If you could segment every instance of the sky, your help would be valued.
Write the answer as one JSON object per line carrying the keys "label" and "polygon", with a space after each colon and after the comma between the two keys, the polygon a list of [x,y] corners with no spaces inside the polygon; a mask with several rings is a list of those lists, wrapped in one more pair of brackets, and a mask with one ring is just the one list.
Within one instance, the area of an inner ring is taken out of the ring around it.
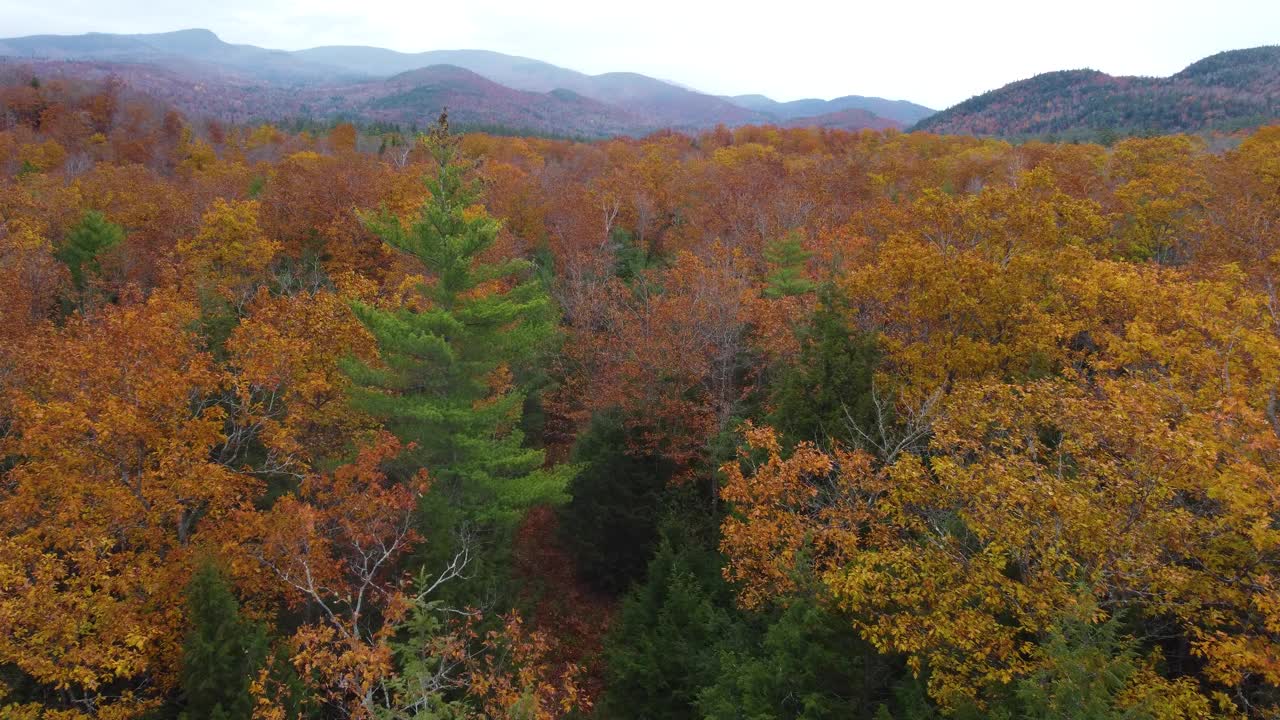
{"label": "sky", "polygon": [[415,0],[216,0],[210,3],[162,0],[0,0],[0,37],[91,32],[142,33],[198,27],[214,30],[225,41],[291,50],[331,44],[380,46],[402,51],[477,48],[530,57],[588,73],[632,70],[714,94],[762,93],[779,100],[859,94],[909,100],[940,109],[990,89],[1046,71],[1089,67],[1117,75],[1168,75],[1205,56],[1224,50],[1280,43],[1280,0],[968,0],[829,0],[793,0],[714,2],[707,0]]}

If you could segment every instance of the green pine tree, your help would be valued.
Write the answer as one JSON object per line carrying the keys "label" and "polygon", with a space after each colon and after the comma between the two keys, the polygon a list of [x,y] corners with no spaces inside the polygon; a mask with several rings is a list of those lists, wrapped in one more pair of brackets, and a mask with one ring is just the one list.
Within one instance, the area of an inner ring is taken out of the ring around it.
{"label": "green pine tree", "polygon": [[793,232],[784,238],[773,242],[765,249],[765,257],[770,269],[766,278],[767,286],[764,292],[766,297],[775,298],[800,295],[812,292],[817,285],[805,276],[805,264],[810,254],[804,249],[802,239],[798,232]]}
{"label": "green pine tree", "polygon": [[191,626],[184,645],[181,678],[182,688],[186,703],[185,717],[189,720],[247,720],[251,715],[254,703],[248,687],[267,658],[268,645],[264,627],[241,617],[238,602],[220,571],[211,560],[200,565],[186,589]]}
{"label": "green pine tree", "polygon": [[625,592],[634,583],[642,580],[657,541],[663,494],[674,471],[673,463],[659,456],[638,454],[629,447],[629,430],[617,412],[596,415],[575,448],[575,459],[582,467],[568,487],[572,499],[563,508],[561,526],[562,543],[573,553],[581,577],[598,590],[615,595]]}
{"label": "green pine tree", "polygon": [[439,168],[427,182],[430,194],[417,219],[407,226],[389,214],[367,219],[372,230],[392,246],[420,261],[430,280],[417,288],[426,309],[384,309],[356,302],[353,310],[378,341],[384,366],[349,366],[357,386],[355,403],[380,418],[398,437],[417,446],[404,460],[428,469],[436,481],[437,495],[448,495],[452,506],[464,508],[471,519],[489,522],[511,518],[530,505],[560,498],[568,473],[543,471],[544,452],[526,444],[521,425],[530,388],[538,379],[538,365],[558,339],[557,318],[545,284],[538,278],[531,263],[521,258],[489,263],[483,256],[497,238],[501,223],[475,208],[480,199],[479,185],[467,178],[468,166],[460,159],[457,140],[449,135],[444,115],[425,140]]}
{"label": "green pine tree", "polygon": [[703,717],[698,707],[699,695],[720,676],[721,647],[741,645],[737,638],[742,629],[730,590],[720,574],[721,558],[715,553],[702,548],[669,526],[648,569],[648,579],[626,596],[605,645],[607,685],[600,712],[600,717],[643,720],[692,720]]}
{"label": "green pine tree", "polygon": [[798,361],[782,373],[774,383],[771,395],[773,410],[767,419],[791,443],[809,440],[825,444],[830,438],[855,445],[859,435],[848,426],[852,422],[865,431],[872,429],[875,418],[871,392],[874,371],[878,360],[878,349],[874,338],[858,332],[849,326],[850,312],[837,289],[824,286],[819,292],[819,305],[807,324],[799,331],[800,353]]}
{"label": "green pine tree", "polygon": [[731,720],[742,718],[814,720],[841,718],[872,720],[877,700],[887,695],[897,674],[903,672],[890,657],[878,655],[872,646],[861,638],[849,619],[829,609],[811,597],[798,596],[769,617],[758,638],[742,647],[723,651],[718,681],[700,694],[700,706],[707,720]]}
{"label": "green pine tree", "polygon": [[121,227],[107,221],[101,212],[87,210],[75,226],[70,229],[64,242],[55,254],[56,258],[65,264],[69,269],[74,286],[77,291],[83,291],[91,278],[97,276],[101,271],[99,260],[102,253],[120,244],[126,235]]}
{"label": "green pine tree", "polygon": [[[1018,681],[1013,688],[1014,698],[1007,702],[1010,716],[1038,720],[1139,720],[1151,717],[1146,703],[1122,704],[1118,701],[1133,676],[1139,672],[1141,663],[1136,640],[1122,635],[1122,623],[1115,616],[1099,624],[1068,615],[1051,628],[1037,650],[1042,662],[1036,672]],[[1092,608],[1092,598],[1082,597],[1082,607]]]}

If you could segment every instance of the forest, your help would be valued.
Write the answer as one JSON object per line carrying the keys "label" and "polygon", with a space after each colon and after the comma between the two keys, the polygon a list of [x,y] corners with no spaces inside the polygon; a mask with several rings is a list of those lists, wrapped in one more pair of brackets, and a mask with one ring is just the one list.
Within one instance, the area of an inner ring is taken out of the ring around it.
{"label": "forest", "polygon": [[942,133],[973,133],[1013,138],[1099,142],[1108,146],[1122,136],[1233,131],[1267,124],[1280,115],[1280,46],[1265,46],[1221,52],[1201,59],[1169,77],[1114,77],[1095,70],[1067,70],[1044,73],[979,95],[920,121],[911,129]]}
{"label": "forest", "polygon": [[0,87],[0,717],[17,720],[574,719],[602,720],[1280,718],[1280,125],[1224,135],[1127,138],[1105,147],[912,132],[751,126],[588,142],[450,131],[446,114],[419,134],[341,124],[310,132],[202,121],[108,81],[29,78]]}

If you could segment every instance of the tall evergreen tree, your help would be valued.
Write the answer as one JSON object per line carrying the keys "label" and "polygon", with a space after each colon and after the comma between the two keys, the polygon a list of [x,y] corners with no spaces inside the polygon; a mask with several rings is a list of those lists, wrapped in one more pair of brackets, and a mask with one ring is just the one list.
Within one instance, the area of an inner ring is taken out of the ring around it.
{"label": "tall evergreen tree", "polygon": [[673,463],[661,456],[637,453],[629,445],[628,427],[618,413],[602,413],[595,417],[575,448],[575,459],[582,467],[568,487],[572,499],[563,508],[561,528],[562,540],[575,557],[581,577],[598,590],[616,595],[625,592],[631,584],[642,579],[657,542],[663,494],[675,469]]}
{"label": "tall evergreen tree", "polygon": [[75,290],[83,291],[91,277],[95,276],[100,272],[99,257],[105,251],[120,244],[124,240],[125,234],[122,228],[106,220],[103,214],[97,211],[87,211],[76,225],[69,230],[64,242],[54,255],[69,268]]}
{"label": "tall evergreen tree", "polygon": [[767,419],[768,423],[783,433],[788,442],[815,441],[824,444],[831,439],[853,444],[859,439],[850,422],[869,432],[876,418],[872,401],[872,382],[879,355],[875,338],[858,332],[849,326],[850,311],[845,300],[834,287],[825,286],[818,290],[819,305],[806,325],[799,330],[800,358],[775,381],[771,395],[773,410]]}
{"label": "tall evergreen tree", "polygon": [[545,453],[526,444],[521,423],[529,389],[538,372],[538,364],[558,338],[555,313],[548,292],[529,261],[518,258],[491,262],[485,255],[497,237],[501,224],[479,207],[480,189],[460,155],[457,140],[449,135],[446,115],[424,140],[438,168],[427,182],[430,195],[416,220],[407,225],[387,214],[367,219],[370,228],[388,243],[421,263],[429,279],[415,288],[419,301],[414,306],[389,309],[356,302],[354,310],[379,343],[383,366],[351,366],[350,371],[359,386],[354,401],[383,421],[398,437],[417,446],[405,459],[430,470],[439,488],[477,521],[509,519],[527,505],[560,497],[567,473],[542,471]]}
{"label": "tall evergreen tree", "polygon": [[241,617],[238,602],[214,562],[206,561],[197,570],[186,590],[191,627],[184,645],[181,682],[186,702],[185,720],[242,720],[251,717],[254,702],[249,690],[250,684],[267,657],[268,643],[263,627]]}
{"label": "tall evergreen tree", "polygon": [[624,599],[605,645],[606,689],[600,709],[600,717],[652,720],[692,720],[703,717],[698,696],[719,677],[722,648],[740,646],[741,620],[732,601],[732,592],[720,573],[721,556],[700,546],[678,523],[668,523],[650,565],[645,582],[634,587]]}
{"label": "tall evergreen tree", "polygon": [[764,718],[818,720],[826,718],[872,719],[877,701],[888,696],[896,669],[891,658],[881,655],[859,635],[847,618],[824,606],[817,598],[801,595],[790,599],[783,607],[757,618],[758,628],[748,641],[722,651],[717,681],[700,693],[699,707],[707,720],[735,720],[739,718]]}
{"label": "tall evergreen tree", "polygon": [[797,232],[792,232],[784,238],[772,242],[765,250],[765,257],[770,270],[766,278],[767,284],[764,293],[767,297],[775,298],[802,295],[814,291],[816,284],[805,276],[805,264],[810,254],[804,249],[801,235]]}

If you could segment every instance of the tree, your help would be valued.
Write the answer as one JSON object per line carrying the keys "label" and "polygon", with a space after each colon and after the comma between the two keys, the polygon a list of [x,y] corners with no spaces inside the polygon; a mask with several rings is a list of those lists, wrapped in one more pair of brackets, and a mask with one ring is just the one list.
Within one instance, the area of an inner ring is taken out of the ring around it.
{"label": "tree", "polygon": [[[302,624],[291,637],[291,663],[314,696],[340,717],[396,719],[418,717],[427,712],[443,718],[473,717],[472,706],[494,713],[524,706],[535,720],[558,718],[580,704],[576,665],[558,665],[547,660],[549,644],[539,633],[524,631],[517,616],[503,617],[501,626],[487,631],[477,610],[445,604],[439,599],[440,589],[470,573],[471,549],[464,547],[444,566],[405,573],[402,563],[421,538],[413,528],[414,510],[427,482],[425,471],[411,482],[389,478],[381,467],[401,451],[400,442],[384,431],[363,448],[354,461],[331,472],[307,477],[297,492],[281,498],[267,513],[244,514],[242,535],[248,535],[247,551],[279,581],[291,605],[315,618]],[[280,682],[258,683],[259,704],[276,705],[267,690]]]}
{"label": "tree", "polygon": [[84,291],[91,279],[97,277],[101,273],[100,258],[103,253],[121,244],[125,236],[123,228],[107,221],[101,212],[88,211],[68,233],[62,245],[54,255],[66,265],[70,272],[73,284],[77,291]]}
{"label": "tree", "polygon": [[575,461],[583,467],[569,484],[570,500],[563,509],[562,538],[574,555],[582,577],[595,588],[614,594],[625,592],[632,583],[642,580],[657,540],[663,492],[675,470],[672,463],[659,456],[641,454],[631,450],[626,424],[615,414],[598,414],[580,440],[575,452]]}
{"label": "tree", "polygon": [[770,424],[781,432],[788,442],[812,441],[822,444],[833,439],[847,443],[856,442],[858,429],[869,433],[876,420],[873,395],[873,375],[880,353],[876,340],[850,327],[847,305],[838,288],[827,286],[819,292],[819,305],[806,324],[798,330],[800,350],[794,362],[785,367],[773,384],[770,401],[772,407],[768,417]]}
{"label": "tree", "polygon": [[1183,264],[1197,251],[1203,228],[1203,217],[1198,211],[1208,192],[1204,176],[1195,159],[1196,141],[1186,136],[1169,136],[1149,139],[1130,138],[1117,144],[1113,151],[1112,173],[1122,183],[1112,191],[1116,208],[1121,214],[1116,233],[1117,254],[1136,260],[1149,260],[1166,264]]}
{"label": "tree", "polygon": [[226,401],[235,428],[221,450],[223,461],[230,464],[251,461],[256,471],[297,478],[318,465],[342,457],[360,434],[376,424],[349,404],[350,378],[342,371],[341,362],[348,359],[371,360],[376,357],[373,340],[352,313],[347,301],[335,293],[325,292],[273,295],[261,288],[226,341],[227,362],[234,371]]}
{"label": "tree", "polygon": [[876,706],[869,700],[886,695],[898,664],[893,657],[881,656],[849,625],[848,620],[811,597],[795,597],[778,611],[764,614],[765,627],[747,641],[721,651],[719,676],[699,696],[699,707],[707,720],[734,720],[740,718],[791,718],[813,720],[829,718],[870,718]]}
{"label": "tree", "polygon": [[444,115],[428,140],[438,170],[428,184],[431,194],[417,220],[407,226],[387,213],[368,221],[380,238],[420,262],[428,276],[415,285],[408,304],[391,308],[356,302],[353,309],[377,341],[383,362],[380,366],[352,365],[350,369],[359,386],[353,394],[358,405],[384,421],[392,432],[415,447],[405,460],[431,469],[439,488],[482,520],[512,519],[519,509],[560,496],[567,478],[565,472],[543,471],[544,452],[526,445],[520,422],[538,362],[556,341],[555,316],[546,289],[524,259],[493,260],[487,255],[501,226],[476,205],[480,192],[459,160],[456,140],[449,135]]}
{"label": "tree", "polygon": [[761,301],[743,254],[715,243],[703,256],[681,251],[670,268],[647,272],[633,287],[615,281],[599,324],[581,329],[566,352],[577,361],[586,386],[581,402],[592,410],[620,409],[633,430],[634,449],[641,454],[660,455],[675,463],[684,478],[689,477],[706,449],[709,440],[732,425],[751,377],[745,369],[753,320],[760,311]]}
{"label": "tree", "polygon": [[0,487],[0,575],[6,591],[0,594],[0,661],[17,668],[80,710],[111,707],[122,716],[149,707],[176,684],[184,615],[181,590],[189,577],[191,550],[235,510],[245,507],[261,487],[255,479],[214,462],[215,448],[223,439],[225,413],[206,399],[215,394],[223,379],[208,355],[198,350],[188,328],[195,318],[195,309],[165,291],[136,306],[108,306],[94,321],[78,316],[33,349],[7,399],[12,409],[11,425],[0,441],[0,453],[11,459]]}
{"label": "tree", "polygon": [[402,450],[399,441],[384,431],[369,439],[352,461],[330,472],[309,475],[295,492],[279,498],[267,512],[240,512],[235,545],[274,577],[290,606],[307,611],[313,619],[302,624],[292,635],[292,663],[318,699],[340,714],[366,718],[386,702],[385,684],[394,677],[390,641],[401,628],[397,625],[415,608],[420,606],[437,586],[458,576],[467,563],[464,554],[429,580],[423,570],[418,594],[406,592],[398,563],[421,539],[413,527],[413,510],[428,484],[425,470],[408,481],[388,478],[381,467]]}
{"label": "tree", "polygon": [[342,123],[334,126],[328,136],[328,141],[330,148],[337,154],[354,153],[356,149],[359,137],[358,132],[354,125],[350,123]]}
{"label": "tree", "polygon": [[[1117,616],[1097,624],[1085,618],[1067,616],[1053,626],[1038,646],[1039,666],[1031,674],[1014,684],[1010,698],[1002,704],[1018,717],[1041,720],[1124,720],[1154,717],[1161,698],[1149,697],[1147,676],[1153,669],[1142,660],[1139,645],[1134,639],[1122,635],[1122,624]],[[1089,598],[1082,598],[1081,609],[1088,611],[1093,603]]]}
{"label": "tree", "polygon": [[188,720],[211,720],[249,718],[255,704],[249,688],[268,654],[266,633],[263,627],[242,617],[238,601],[215,563],[207,558],[198,568],[187,586],[188,620],[190,627],[183,649],[181,682],[187,708],[184,714]]}
{"label": "tree", "polygon": [[606,645],[607,689],[601,707],[606,717],[669,720],[699,718],[698,699],[702,690],[714,682],[719,673],[719,645],[733,629],[732,609],[727,606],[724,582],[717,576],[718,557],[670,534],[662,540],[648,570],[648,579],[625,599]]}
{"label": "tree", "polygon": [[142,165],[121,165],[100,163],[76,178],[72,187],[81,197],[80,206],[97,209],[111,222],[123,228],[125,232],[123,244],[112,255],[112,280],[118,283],[133,283],[144,289],[150,289],[165,284],[164,271],[170,264],[179,239],[196,231],[196,224],[200,216],[198,208],[203,200],[162,175]]}
{"label": "tree", "polygon": [[202,217],[199,229],[194,238],[179,240],[177,248],[199,290],[230,302],[237,310],[253,296],[257,285],[262,281],[280,246],[278,242],[269,238],[259,225],[260,204],[256,201],[229,201],[219,198]]}
{"label": "tree", "polygon": [[773,298],[800,295],[811,292],[816,288],[815,284],[805,276],[805,263],[809,256],[804,248],[801,236],[797,233],[793,233],[781,239],[775,241],[765,248],[765,255],[770,271],[766,277],[765,297]]}
{"label": "tree", "polygon": [[[26,220],[15,220],[0,226],[0,292],[7,300],[0,304],[0,377],[8,377],[10,366],[18,363],[27,356],[22,350],[25,345],[39,342],[38,328],[53,315],[52,311],[58,295],[66,280],[66,270],[55,260],[49,241]],[[0,418],[7,414],[0,412]]]}
{"label": "tree", "polygon": [[381,207],[399,217],[410,217],[425,197],[422,185],[411,171],[394,172],[372,157],[357,152],[331,156],[305,151],[291,154],[272,166],[272,171],[260,194],[262,228],[267,235],[281,243],[281,254],[304,267],[315,265],[333,278],[343,273],[357,272],[366,277],[381,279],[392,256],[387,247],[360,218],[362,213]]}

